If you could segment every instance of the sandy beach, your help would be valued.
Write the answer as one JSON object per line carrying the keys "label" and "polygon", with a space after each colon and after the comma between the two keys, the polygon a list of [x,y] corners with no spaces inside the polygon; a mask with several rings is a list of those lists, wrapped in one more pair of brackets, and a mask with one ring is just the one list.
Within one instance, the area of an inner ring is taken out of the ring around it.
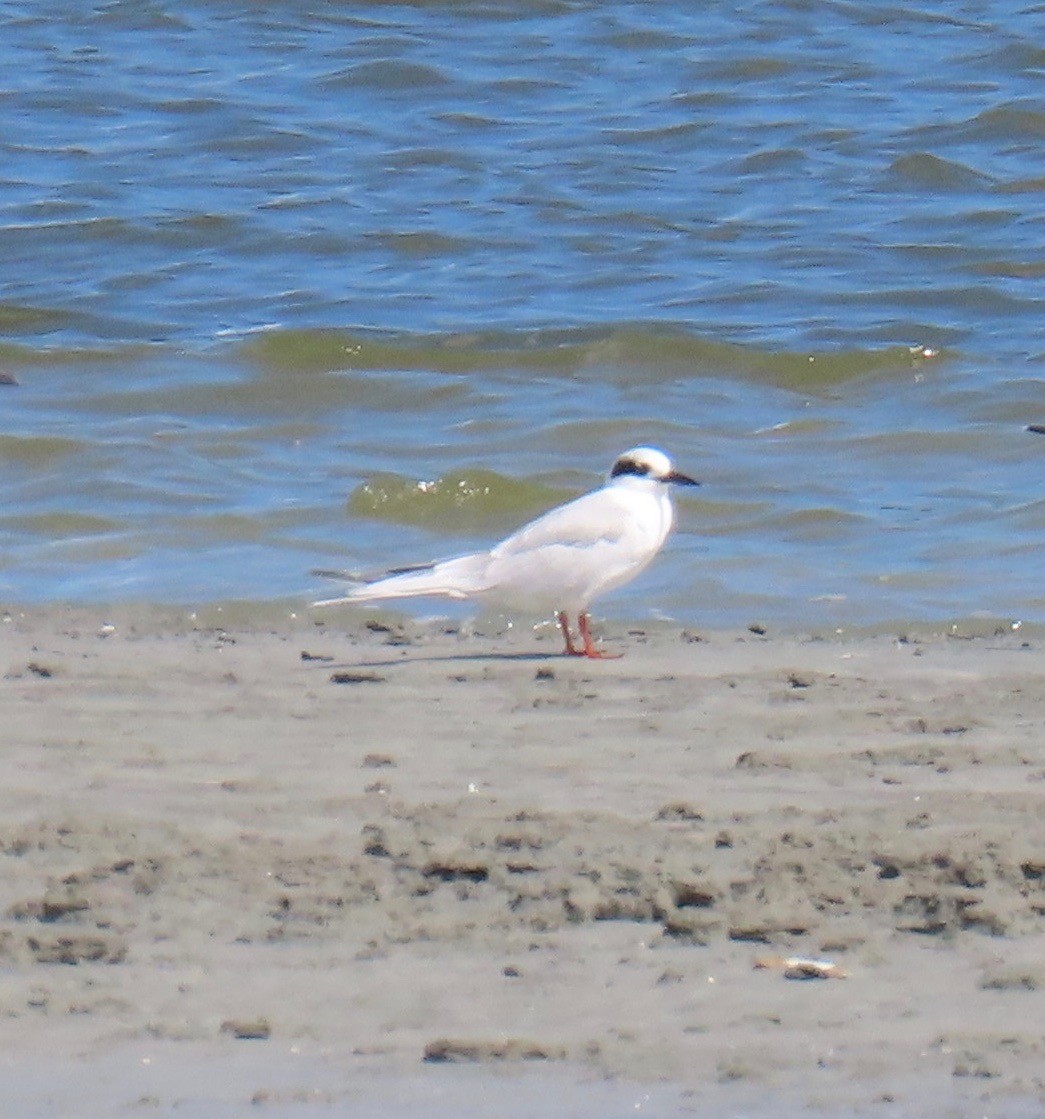
{"label": "sandy beach", "polygon": [[606,625],[606,643],[626,656],[606,662],[561,659],[553,630],[474,631],[349,612],[296,617],[284,612],[9,607],[0,630],[0,1074],[10,1115],[181,1115],[710,1116],[1037,1117],[1045,1113],[1045,645],[1037,634],[833,636]]}

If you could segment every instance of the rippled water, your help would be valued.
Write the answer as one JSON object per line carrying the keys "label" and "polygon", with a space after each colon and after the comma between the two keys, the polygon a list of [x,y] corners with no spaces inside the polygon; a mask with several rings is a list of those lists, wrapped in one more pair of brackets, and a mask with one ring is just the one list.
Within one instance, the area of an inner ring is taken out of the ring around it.
{"label": "rippled water", "polygon": [[605,610],[637,619],[658,611],[698,623],[868,624],[887,619],[943,620],[977,614],[1045,622],[1045,438],[1025,428],[1045,421],[1042,369],[1045,301],[1045,10],[1038,4],[496,2],[328,3],[115,2],[96,5],[0,2],[0,381],[0,470],[0,596],[8,601],[300,599],[319,589],[308,569],[424,559],[490,540],[545,506],[592,485],[620,449],[657,442],[706,485],[680,503],[679,529],[664,558]]}

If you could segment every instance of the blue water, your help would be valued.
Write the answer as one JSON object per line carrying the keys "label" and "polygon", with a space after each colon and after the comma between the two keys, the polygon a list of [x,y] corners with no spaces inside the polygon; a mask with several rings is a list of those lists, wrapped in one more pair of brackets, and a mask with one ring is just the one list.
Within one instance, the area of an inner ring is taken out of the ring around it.
{"label": "blue water", "polygon": [[[311,566],[365,567],[437,556],[493,539],[531,512],[510,482],[564,494],[586,489],[627,445],[658,442],[706,485],[680,508],[678,533],[653,571],[602,608],[632,618],[661,612],[694,623],[866,624],[891,618],[1045,620],[1045,440],[1025,428],[1045,421],[1042,381],[1045,244],[1045,9],[1031,4],[668,3],[94,4],[0,3],[0,371],[19,383],[0,386],[5,506],[0,515],[0,597],[9,602],[133,598],[192,603],[232,598],[302,602],[318,590]],[[392,473],[405,486],[480,467],[505,480],[469,522],[381,521],[352,515],[348,500],[369,478]]]}

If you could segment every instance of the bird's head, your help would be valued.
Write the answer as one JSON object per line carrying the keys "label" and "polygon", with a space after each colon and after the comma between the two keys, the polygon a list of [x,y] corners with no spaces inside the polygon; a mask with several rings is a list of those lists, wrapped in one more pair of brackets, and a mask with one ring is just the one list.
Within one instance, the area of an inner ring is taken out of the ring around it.
{"label": "bird's head", "polygon": [[701,484],[690,477],[675,470],[669,458],[660,450],[648,447],[638,447],[627,451],[618,457],[611,470],[610,475],[611,480],[624,477],[633,477],[646,478],[654,482],[673,483],[688,486],[696,486]]}

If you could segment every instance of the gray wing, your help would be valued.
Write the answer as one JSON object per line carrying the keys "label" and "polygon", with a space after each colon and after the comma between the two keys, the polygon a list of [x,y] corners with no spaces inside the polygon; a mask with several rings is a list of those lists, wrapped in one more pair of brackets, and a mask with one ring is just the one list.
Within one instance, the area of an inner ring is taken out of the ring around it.
{"label": "gray wing", "polygon": [[626,535],[629,527],[627,511],[612,490],[601,489],[584,495],[552,510],[521,528],[494,548],[491,554],[496,558],[506,557],[551,546],[566,547],[591,547],[600,543],[615,543]]}

